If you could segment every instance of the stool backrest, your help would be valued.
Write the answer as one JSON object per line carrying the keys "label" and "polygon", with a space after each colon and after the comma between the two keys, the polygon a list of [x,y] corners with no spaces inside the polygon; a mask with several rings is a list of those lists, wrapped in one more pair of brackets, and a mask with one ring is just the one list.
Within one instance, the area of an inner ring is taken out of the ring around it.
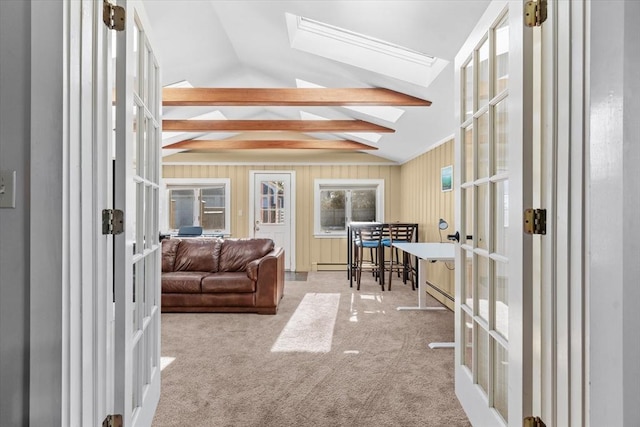
{"label": "stool backrest", "polygon": [[361,244],[365,246],[369,246],[375,244],[380,244],[382,240],[383,228],[382,224],[373,224],[371,225],[359,226],[354,228],[354,232],[355,240]]}
{"label": "stool backrest", "polygon": [[391,223],[393,224],[389,224],[389,237],[392,243],[394,241],[401,242],[412,242],[414,234],[415,228],[414,224]]}

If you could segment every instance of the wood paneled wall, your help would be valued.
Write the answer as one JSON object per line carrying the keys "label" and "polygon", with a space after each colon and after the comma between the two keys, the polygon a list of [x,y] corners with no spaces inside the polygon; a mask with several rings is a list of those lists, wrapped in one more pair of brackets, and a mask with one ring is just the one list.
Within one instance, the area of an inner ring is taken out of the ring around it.
{"label": "wood paneled wall", "polygon": [[[446,234],[455,233],[456,227],[454,221],[454,191],[441,192],[440,168],[454,164],[454,141],[450,140],[439,146],[404,164],[401,168],[401,208],[402,216],[401,221],[418,222],[420,231],[419,241],[426,242],[440,242],[438,223],[441,217],[449,223],[449,228],[442,232],[442,238],[446,243]],[[423,262],[420,268],[426,268],[426,279],[435,286],[450,296],[454,296],[454,262],[446,263],[442,262],[428,263]],[[427,292],[453,310],[453,302],[435,290],[427,286]]]}
{"label": "wood paneled wall", "polygon": [[314,179],[385,179],[385,221],[401,221],[401,166],[355,165],[315,165],[309,166],[299,165],[269,166],[261,165],[163,165],[163,178],[229,178],[231,183],[231,232],[233,237],[247,237],[249,233],[248,215],[251,208],[249,200],[249,172],[253,170],[280,170],[295,171],[296,189],[296,271],[311,271],[317,269],[346,269],[347,252],[346,238],[315,238],[313,234],[314,220]]}

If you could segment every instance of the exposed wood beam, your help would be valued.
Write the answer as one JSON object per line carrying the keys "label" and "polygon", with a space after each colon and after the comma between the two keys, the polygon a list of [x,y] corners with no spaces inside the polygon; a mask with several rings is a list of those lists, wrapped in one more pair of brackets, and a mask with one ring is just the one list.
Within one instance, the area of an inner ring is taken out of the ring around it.
{"label": "exposed wood beam", "polygon": [[431,106],[430,101],[382,88],[163,88],[163,106],[169,106]]}
{"label": "exposed wood beam", "polygon": [[229,139],[225,140],[190,140],[178,142],[162,148],[167,149],[211,150],[265,149],[319,149],[342,150],[376,150],[379,148],[349,140],[322,140],[318,139],[296,140],[238,140]]}
{"label": "exposed wood beam", "polygon": [[163,130],[177,132],[206,132],[229,131],[235,132],[254,131],[287,131],[310,132],[365,132],[392,133],[396,130],[361,120],[163,120]]}

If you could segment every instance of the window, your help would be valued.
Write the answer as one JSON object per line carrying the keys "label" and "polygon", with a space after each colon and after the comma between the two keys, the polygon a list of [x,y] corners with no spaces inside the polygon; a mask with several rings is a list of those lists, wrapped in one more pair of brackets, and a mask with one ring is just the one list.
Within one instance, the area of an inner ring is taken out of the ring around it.
{"label": "window", "polygon": [[348,223],[352,221],[383,221],[384,203],[384,180],[374,180],[365,179],[361,180],[315,180],[315,221],[314,232],[317,237],[334,236],[345,236]]}
{"label": "window", "polygon": [[181,226],[201,226],[204,234],[230,234],[230,179],[209,179],[197,181],[180,179],[165,179],[166,190],[165,194],[166,198],[166,212],[164,224],[169,233],[177,233]]}
{"label": "window", "polygon": [[284,189],[285,183],[282,181],[261,181],[260,206],[260,219],[263,224],[284,224],[285,220],[284,199]]}

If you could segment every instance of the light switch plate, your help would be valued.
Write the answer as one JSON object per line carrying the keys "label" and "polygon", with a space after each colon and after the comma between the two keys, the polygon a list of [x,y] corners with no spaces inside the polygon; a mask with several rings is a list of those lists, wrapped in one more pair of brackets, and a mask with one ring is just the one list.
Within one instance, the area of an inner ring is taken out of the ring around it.
{"label": "light switch plate", "polygon": [[15,208],[16,179],[16,171],[12,171],[2,170],[0,173],[0,208]]}

